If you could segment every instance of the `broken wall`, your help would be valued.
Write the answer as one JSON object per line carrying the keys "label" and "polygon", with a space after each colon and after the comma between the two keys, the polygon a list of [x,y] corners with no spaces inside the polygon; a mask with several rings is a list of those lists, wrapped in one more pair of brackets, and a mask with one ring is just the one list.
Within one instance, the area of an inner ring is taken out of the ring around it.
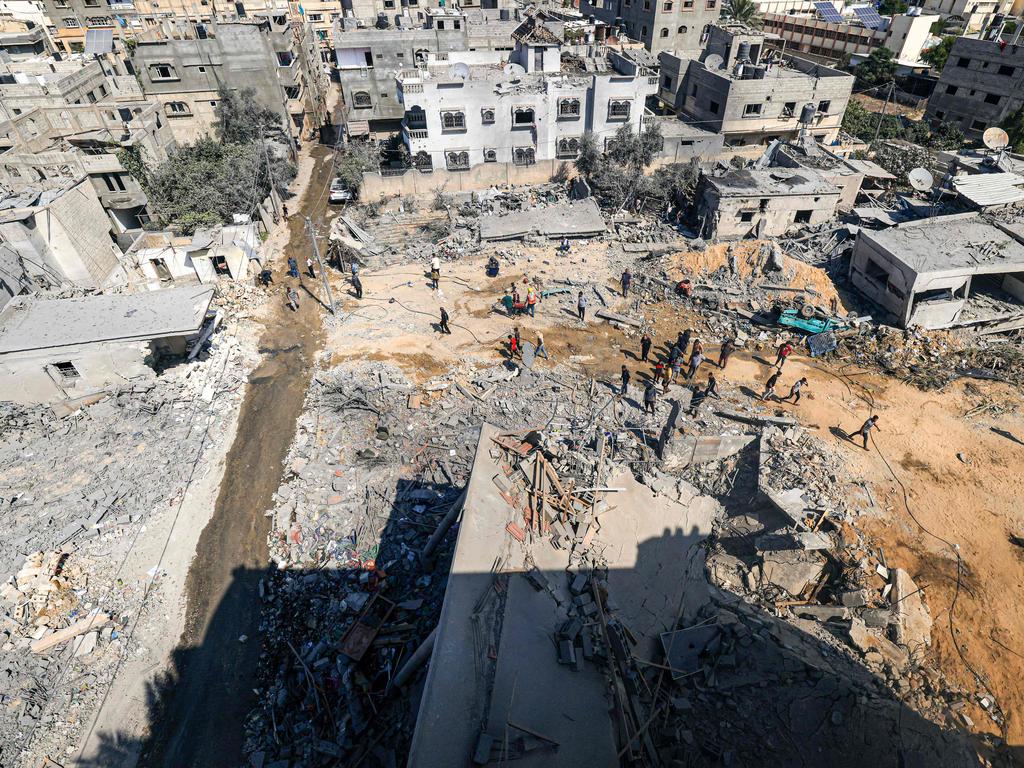
{"label": "broken wall", "polygon": [[[156,374],[144,362],[149,350],[148,344],[142,343],[125,344],[99,344],[33,352],[8,354],[0,358],[0,398],[22,404],[36,404],[77,397],[107,387],[124,384],[128,379],[151,378]],[[77,376],[65,377],[53,365],[67,362],[73,364]]]}

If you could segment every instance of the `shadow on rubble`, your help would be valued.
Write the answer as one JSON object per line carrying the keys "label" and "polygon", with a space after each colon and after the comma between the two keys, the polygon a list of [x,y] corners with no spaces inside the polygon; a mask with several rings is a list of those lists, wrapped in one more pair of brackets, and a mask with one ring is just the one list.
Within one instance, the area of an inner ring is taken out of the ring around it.
{"label": "shadow on rubble", "polygon": [[[608,677],[625,683],[630,710],[617,726],[600,681],[594,706],[600,718],[566,726],[592,733],[637,759],[627,765],[699,766],[820,766],[892,768],[977,766],[978,762],[965,734],[930,722],[902,703],[882,680],[839,648],[842,644],[780,619],[732,594],[711,590],[676,624],[678,604],[642,599],[643,605],[624,605],[626,595],[649,579],[653,562],[658,579],[683,579],[679,551],[701,551],[698,532],[667,531],[638,545],[636,568],[615,570],[603,577],[608,622],[634,615],[624,632],[626,655],[598,641],[589,661],[560,668],[559,675]],[[259,692],[237,691],[255,707],[248,723],[212,721],[191,732],[163,722],[172,744],[139,743],[106,733],[100,752],[81,765],[108,768],[129,763],[141,751],[140,765],[231,766],[235,757],[216,750],[205,731],[251,727],[267,736],[242,764],[262,768],[349,766],[389,768],[406,764],[425,675],[420,668],[403,689],[388,684],[437,624],[446,586],[454,595],[462,584],[475,594],[494,592],[503,606],[517,594],[534,601],[548,599],[535,574],[460,573],[447,577],[457,528],[447,534],[432,571],[423,568],[417,555],[434,529],[423,520],[439,520],[459,497],[458,488],[402,483],[381,526],[379,550],[361,551],[353,541],[359,565],[285,570],[239,570],[223,602],[262,599],[267,608],[263,636],[222,649],[224,654],[242,653],[263,642],[263,679]],[[503,609],[493,644],[464,647],[466,669],[505,657],[555,659],[559,655],[557,628],[546,638],[531,627],[516,633],[516,611]],[[171,672],[153,679],[145,703],[150,724],[155,726],[181,706],[174,693],[196,650],[176,651]],[[430,722],[454,739],[468,717],[473,744],[497,711],[506,730],[514,715],[495,700],[502,688],[495,683],[492,698],[478,705],[478,729],[466,713],[434,709]],[[581,764],[569,750],[520,732],[509,749],[521,749],[518,766],[568,766]],[[561,706],[555,689],[567,700],[578,682],[559,689],[557,678],[532,696],[557,712]],[[573,574],[547,569],[540,580],[573,601]],[[674,625],[690,631],[677,637],[670,657],[649,638]],[[209,687],[236,685],[213,668],[203,670]],[[440,766],[440,756],[420,754],[414,766]],[[531,723],[530,733],[549,736],[542,726]],[[473,765],[471,745],[460,765]],[[519,682],[518,702],[531,700]],[[1014,765],[1006,756],[994,765]]]}

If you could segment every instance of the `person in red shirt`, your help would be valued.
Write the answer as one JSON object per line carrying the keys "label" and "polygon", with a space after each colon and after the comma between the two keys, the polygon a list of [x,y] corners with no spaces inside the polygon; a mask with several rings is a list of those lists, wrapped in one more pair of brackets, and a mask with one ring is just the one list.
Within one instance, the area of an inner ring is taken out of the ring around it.
{"label": "person in red shirt", "polygon": [[784,341],[779,347],[777,351],[777,357],[773,367],[777,367],[781,372],[784,363],[793,350],[792,346],[788,341]]}
{"label": "person in red shirt", "polygon": [[516,357],[518,353],[518,349],[519,345],[516,336],[510,334],[508,338],[509,358],[512,359]]}

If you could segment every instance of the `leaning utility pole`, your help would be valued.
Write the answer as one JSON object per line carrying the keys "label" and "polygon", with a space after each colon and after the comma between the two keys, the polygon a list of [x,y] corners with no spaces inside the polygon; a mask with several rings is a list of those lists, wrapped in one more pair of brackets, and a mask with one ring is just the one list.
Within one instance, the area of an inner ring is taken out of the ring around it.
{"label": "leaning utility pole", "polygon": [[260,144],[265,162],[266,171],[268,176],[268,183],[270,190],[269,194],[274,213],[275,220],[280,219],[281,212],[279,211],[277,202],[275,196],[278,194],[276,190],[268,152],[265,141],[262,125],[258,126]]}
{"label": "leaning utility pole", "polygon": [[327,273],[322,263],[318,245],[316,232],[310,217],[306,216],[305,218],[312,245],[314,257],[318,266],[330,307],[330,311],[332,315],[336,315],[336,310],[330,288]]}
{"label": "leaning utility pole", "polygon": [[874,147],[877,142],[880,131],[881,125],[884,119],[889,99],[894,97],[895,82],[894,80],[889,83],[889,89],[881,112],[879,118],[874,137],[871,143],[870,147]]}

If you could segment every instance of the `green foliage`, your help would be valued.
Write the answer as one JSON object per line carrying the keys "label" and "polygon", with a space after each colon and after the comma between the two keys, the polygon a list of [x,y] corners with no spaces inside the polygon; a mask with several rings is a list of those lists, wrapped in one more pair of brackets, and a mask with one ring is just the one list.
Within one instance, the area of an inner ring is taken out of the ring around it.
{"label": "green foliage", "polygon": [[344,150],[339,150],[339,156],[337,163],[336,176],[344,182],[347,187],[355,192],[359,191],[363,182],[362,173],[370,171],[376,171],[379,167],[380,150],[368,142],[354,141]]}
{"label": "green foliage", "polygon": [[656,193],[650,178],[644,176],[644,171],[662,147],[664,139],[656,123],[638,135],[627,125],[622,126],[608,143],[606,152],[603,157],[592,133],[584,134],[579,155],[575,163],[576,170],[586,178],[594,195],[603,206],[615,208],[623,207],[639,198],[644,198]]}
{"label": "green foliage", "polygon": [[890,50],[883,47],[879,47],[872,50],[868,58],[854,69],[854,73],[858,80],[866,86],[880,85],[894,80],[896,69],[896,63]]}
{"label": "green foliage", "polygon": [[261,130],[266,138],[282,136],[283,132],[282,120],[278,113],[257,103],[255,99],[255,92],[254,88],[230,89],[221,86],[215,111],[216,120],[214,125],[218,138],[225,144],[243,144],[259,140]]}
{"label": "green foliage", "polygon": [[879,14],[883,16],[889,16],[903,14],[908,10],[908,4],[902,0],[881,0],[878,9]]}
{"label": "green foliage", "polygon": [[141,148],[137,145],[122,146],[117,152],[116,155],[122,167],[126,171],[144,187],[148,181],[148,170],[144,158],[142,157]]}
{"label": "green foliage", "polygon": [[927,149],[917,146],[905,148],[883,144],[878,147],[875,153],[874,160],[877,164],[897,178],[899,184],[907,186],[906,177],[910,170],[919,167],[927,167],[932,159]]}
{"label": "green foliage", "polygon": [[844,116],[842,127],[844,131],[868,143],[873,142],[877,129],[879,140],[900,139],[929,148],[946,150],[958,148],[964,141],[964,135],[955,123],[942,123],[933,129],[925,121],[914,121],[891,114],[883,116],[868,110],[859,102],[851,101]]}
{"label": "green foliage", "polygon": [[577,170],[583,177],[588,179],[592,177],[601,164],[602,159],[595,135],[591,132],[587,132],[583,136],[580,142],[580,149],[579,154],[575,162],[575,166]]}
{"label": "green foliage", "polygon": [[1016,153],[1024,152],[1024,105],[1009,116],[1002,122],[1001,126],[1007,133],[1009,137],[1009,149]]}
{"label": "green foliage", "polygon": [[653,191],[661,198],[675,207],[686,207],[693,204],[700,175],[699,161],[695,158],[686,163],[672,164],[660,167],[651,176]]}
{"label": "green foliage", "polygon": [[267,167],[266,156],[258,143],[240,144],[225,144],[208,137],[171,150],[167,160],[154,169],[145,171],[140,180],[156,217],[163,226],[173,226],[185,234],[192,234],[197,228],[230,222],[233,213],[249,214],[270,193],[271,183],[282,193],[295,175],[295,167],[286,159],[270,154],[270,174]]}
{"label": "green foliage", "polygon": [[941,71],[945,66],[951,47],[957,38],[954,36],[944,36],[938,44],[922,53],[922,59],[931,65],[936,70]]}
{"label": "green foliage", "polygon": [[763,20],[760,15],[757,3],[752,0],[731,0],[730,5],[730,18],[753,27],[759,27],[763,25]]}

